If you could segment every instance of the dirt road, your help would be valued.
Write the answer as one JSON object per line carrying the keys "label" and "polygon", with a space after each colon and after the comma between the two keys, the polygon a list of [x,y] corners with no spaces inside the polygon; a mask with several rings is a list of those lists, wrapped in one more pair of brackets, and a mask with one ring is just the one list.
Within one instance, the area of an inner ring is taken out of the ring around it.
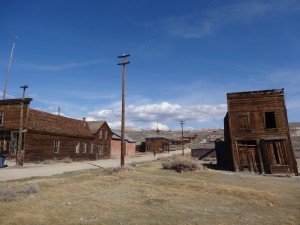
{"label": "dirt road", "polygon": [[[14,161],[7,161],[8,167],[0,169],[0,181],[15,180],[26,178],[35,177],[46,176],[50,176],[58,174],[61,174],[65,172],[85,170],[99,168],[107,168],[116,167],[120,166],[120,159],[119,158],[115,159],[108,159],[93,161],[89,161],[66,163],[44,164],[24,164],[24,166],[16,166]],[[170,156],[176,154],[180,154],[183,152],[180,150],[176,151],[170,151],[170,154],[166,153],[158,154],[154,158],[153,154],[140,154],[136,157],[125,157],[125,165],[135,162],[142,162],[154,160],[160,157],[165,157]],[[184,153],[190,153],[190,149],[186,148]]]}

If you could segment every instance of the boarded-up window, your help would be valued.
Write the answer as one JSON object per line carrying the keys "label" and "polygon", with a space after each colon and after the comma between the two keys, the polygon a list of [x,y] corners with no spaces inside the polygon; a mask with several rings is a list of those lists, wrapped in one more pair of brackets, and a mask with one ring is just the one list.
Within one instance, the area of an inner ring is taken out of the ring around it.
{"label": "boarded-up window", "polygon": [[80,142],[76,142],[76,146],[75,149],[76,153],[79,153],[80,151]]}
{"label": "boarded-up window", "polygon": [[54,153],[59,153],[60,143],[60,141],[56,140],[54,140]]}
{"label": "boarded-up window", "polygon": [[101,129],[99,133],[99,138],[102,139],[103,137],[102,138],[103,132]]}
{"label": "boarded-up window", "polygon": [[238,118],[238,125],[239,129],[250,129],[250,113],[248,112],[242,112],[244,113],[239,113]]}
{"label": "boarded-up window", "polygon": [[285,147],[284,140],[271,140],[273,141],[268,141],[266,142],[266,146],[268,153],[271,166],[272,165],[286,165],[288,164],[287,159],[285,152]]}
{"label": "boarded-up window", "polygon": [[87,143],[84,143],[83,146],[83,153],[86,153],[87,151]]}
{"label": "boarded-up window", "polygon": [[0,127],[3,123],[3,121],[4,113],[2,112],[0,112]]}
{"label": "boarded-up window", "polygon": [[107,139],[108,135],[108,131],[106,129],[104,132],[104,139]]}
{"label": "boarded-up window", "polygon": [[93,153],[93,143],[90,143],[89,146],[89,152],[92,153]]}
{"label": "boarded-up window", "polygon": [[275,112],[265,112],[264,114],[265,124],[265,128],[268,129],[272,129],[276,128],[276,123]]}

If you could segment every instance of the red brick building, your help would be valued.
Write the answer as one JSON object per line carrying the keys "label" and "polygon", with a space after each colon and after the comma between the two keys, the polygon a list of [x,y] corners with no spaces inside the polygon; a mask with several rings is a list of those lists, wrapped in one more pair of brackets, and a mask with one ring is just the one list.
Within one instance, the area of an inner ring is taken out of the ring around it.
{"label": "red brick building", "polygon": [[[113,131],[113,134],[111,142],[111,157],[120,157],[121,153],[121,132],[115,131]],[[128,156],[135,156],[136,154],[136,144],[135,140],[132,139],[125,135],[125,155]]]}

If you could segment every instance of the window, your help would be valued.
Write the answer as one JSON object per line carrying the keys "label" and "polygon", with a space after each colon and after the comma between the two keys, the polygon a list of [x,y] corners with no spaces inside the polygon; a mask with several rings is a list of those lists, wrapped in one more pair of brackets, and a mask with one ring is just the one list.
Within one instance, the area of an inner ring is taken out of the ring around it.
{"label": "window", "polygon": [[0,112],[0,127],[3,123],[3,121],[4,113],[2,112]]}
{"label": "window", "polygon": [[104,149],[104,145],[100,145],[99,154],[99,155],[103,155]]}
{"label": "window", "polygon": [[76,149],[75,147],[76,153],[78,153],[80,152],[80,142],[76,142]]}
{"label": "window", "polygon": [[103,131],[101,129],[99,133],[99,138],[102,139]]}
{"label": "window", "polygon": [[54,153],[59,153],[60,141],[56,140],[54,140]]}
{"label": "window", "polygon": [[250,129],[250,113],[248,112],[243,112],[245,113],[240,113],[238,117],[238,125],[239,129]]}
{"label": "window", "polygon": [[92,153],[93,153],[93,143],[90,143],[89,146],[89,152]]}
{"label": "window", "polygon": [[84,143],[83,146],[83,153],[86,153],[87,151],[87,143]]}
{"label": "window", "polygon": [[108,131],[106,130],[104,133],[104,139],[107,139],[108,135]]}
{"label": "window", "polygon": [[265,112],[264,114],[265,124],[265,128],[268,129],[272,129],[276,128],[276,125],[275,112]]}

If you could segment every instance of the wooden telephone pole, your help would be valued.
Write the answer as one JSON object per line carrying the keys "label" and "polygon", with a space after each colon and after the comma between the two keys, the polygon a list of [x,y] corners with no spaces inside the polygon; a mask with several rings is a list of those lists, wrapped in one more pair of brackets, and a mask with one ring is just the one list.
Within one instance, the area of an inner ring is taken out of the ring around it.
{"label": "wooden telephone pole", "polygon": [[125,91],[126,91],[125,87],[126,83],[126,65],[130,63],[129,61],[126,61],[126,58],[130,56],[129,54],[122,54],[124,55],[118,56],[118,58],[122,58],[122,62],[120,63],[118,63],[118,65],[122,65],[123,70],[122,75],[122,112],[121,131],[121,167],[124,167],[125,161],[125,147],[126,149],[125,142]]}
{"label": "wooden telephone pole", "polygon": [[25,92],[28,87],[28,85],[22,85],[24,86],[19,87],[23,89],[23,93],[21,101],[20,114],[20,121],[19,134],[18,149],[16,157],[17,165],[19,165],[23,166],[25,153],[23,149],[22,151],[23,139],[23,112],[25,96]]}
{"label": "wooden telephone pole", "polygon": [[182,144],[182,155],[184,155],[184,147],[183,134],[183,126],[185,123],[186,122],[182,120],[180,121],[182,132],[181,138]]}

